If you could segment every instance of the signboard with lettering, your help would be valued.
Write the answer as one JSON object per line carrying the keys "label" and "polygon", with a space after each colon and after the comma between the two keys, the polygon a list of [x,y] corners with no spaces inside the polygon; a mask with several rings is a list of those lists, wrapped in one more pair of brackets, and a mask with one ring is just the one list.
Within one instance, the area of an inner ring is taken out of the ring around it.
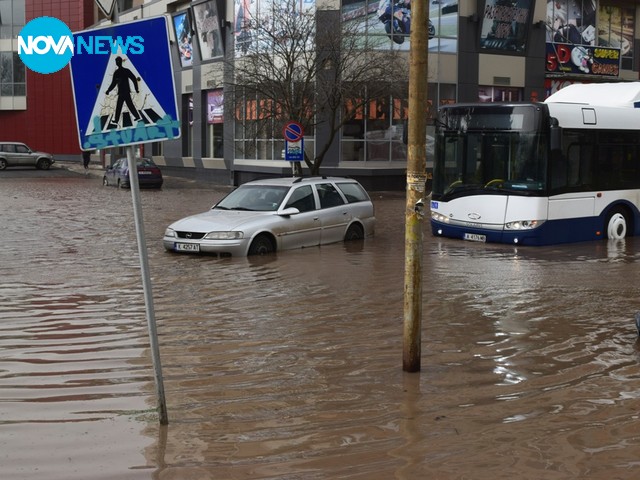
{"label": "signboard with lettering", "polygon": [[561,43],[548,43],[546,45],[546,71],[550,74],[573,74],[599,76],[618,77],[620,72],[620,49],[614,48],[567,44]]}
{"label": "signboard with lettering", "polygon": [[485,0],[481,16],[480,45],[480,50],[493,50],[499,53],[524,54],[526,50],[529,31],[530,18],[532,14],[532,0]]}
{"label": "signboard with lettering", "polygon": [[146,143],[180,137],[180,126],[172,65],[167,20],[161,16],[74,33],[74,37],[79,47],[70,60],[72,83],[81,150],[89,150]]}

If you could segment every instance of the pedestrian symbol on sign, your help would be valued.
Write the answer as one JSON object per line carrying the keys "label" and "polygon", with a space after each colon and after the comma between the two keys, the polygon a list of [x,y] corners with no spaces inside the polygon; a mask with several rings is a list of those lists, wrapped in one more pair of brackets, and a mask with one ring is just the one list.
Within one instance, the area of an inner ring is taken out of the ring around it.
{"label": "pedestrian symbol on sign", "polygon": [[[83,150],[89,150],[146,143],[179,138],[181,129],[178,117],[178,108],[175,90],[166,17],[156,17],[127,23],[117,24],[98,29],[74,33],[74,37],[79,44],[96,45],[93,38],[136,39],[136,43],[120,40],[109,44],[109,51],[101,47],[100,54],[74,55],[70,61],[80,145]],[[145,47],[140,49],[143,39]]]}
{"label": "pedestrian symbol on sign", "polygon": [[129,113],[134,116],[135,120],[140,120],[140,115],[137,111],[131,96],[131,88],[130,83],[133,84],[136,93],[139,93],[138,82],[140,79],[133,74],[130,70],[122,66],[123,62],[122,57],[118,56],[114,58],[117,67],[113,74],[113,79],[109,87],[106,91],[107,96],[113,89],[117,88],[117,99],[115,113],[112,123],[116,127],[118,124],[123,103],[126,103]]}
{"label": "pedestrian symbol on sign", "polygon": [[[112,130],[135,127],[141,121],[147,126],[153,125],[166,116],[165,111],[156,99],[130,58],[123,54],[112,55],[103,77],[92,113],[85,130],[90,135],[108,133]],[[126,106],[125,112],[122,107]]]}

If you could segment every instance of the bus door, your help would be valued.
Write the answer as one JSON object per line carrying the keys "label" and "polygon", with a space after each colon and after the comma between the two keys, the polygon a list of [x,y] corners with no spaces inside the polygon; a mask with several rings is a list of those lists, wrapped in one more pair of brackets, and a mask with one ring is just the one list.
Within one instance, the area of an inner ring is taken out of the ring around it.
{"label": "bus door", "polygon": [[567,135],[569,143],[565,155],[555,155],[551,164],[549,209],[548,220],[558,220],[586,218],[593,218],[597,211],[596,194],[592,191],[594,187],[594,180],[592,170],[592,148],[588,143]]}

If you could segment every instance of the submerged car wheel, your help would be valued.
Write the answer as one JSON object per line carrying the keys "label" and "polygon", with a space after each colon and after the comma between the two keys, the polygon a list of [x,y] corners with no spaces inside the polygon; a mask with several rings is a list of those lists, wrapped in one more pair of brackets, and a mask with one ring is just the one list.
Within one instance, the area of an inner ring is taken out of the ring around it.
{"label": "submerged car wheel", "polygon": [[623,210],[620,208],[616,208],[609,214],[608,219],[606,223],[607,235],[608,239],[613,240],[621,240],[625,238],[627,233],[627,228],[628,222]]}
{"label": "submerged car wheel", "polygon": [[344,241],[360,240],[364,238],[364,232],[361,226],[357,224],[353,224],[348,228],[344,238]]}
{"label": "submerged car wheel", "polygon": [[0,170],[2,170],[6,169],[7,165],[7,163],[5,159],[0,159]]}
{"label": "submerged car wheel", "polygon": [[263,255],[275,252],[275,247],[271,239],[265,234],[261,234],[256,237],[251,244],[249,251],[249,255]]}

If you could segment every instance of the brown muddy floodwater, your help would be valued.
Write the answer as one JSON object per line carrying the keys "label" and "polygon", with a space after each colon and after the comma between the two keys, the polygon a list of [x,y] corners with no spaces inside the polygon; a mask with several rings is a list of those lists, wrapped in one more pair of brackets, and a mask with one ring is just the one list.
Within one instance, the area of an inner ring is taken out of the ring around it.
{"label": "brown muddy floodwater", "polygon": [[399,194],[373,193],[378,221],[376,237],[360,244],[338,245],[283,253],[272,257],[221,259],[164,253],[160,239],[168,222],[206,209],[223,193],[208,186],[193,184],[141,192],[170,424],[164,429],[158,422],[130,192],[100,186],[100,179],[79,177],[31,178],[26,174],[0,180],[0,478],[8,480],[197,479],[372,479],[495,480],[637,479],[640,474],[640,357],[633,317],[639,311],[640,239],[538,248],[477,244],[433,238],[425,226],[422,372],[415,374],[402,373],[404,198]]}

